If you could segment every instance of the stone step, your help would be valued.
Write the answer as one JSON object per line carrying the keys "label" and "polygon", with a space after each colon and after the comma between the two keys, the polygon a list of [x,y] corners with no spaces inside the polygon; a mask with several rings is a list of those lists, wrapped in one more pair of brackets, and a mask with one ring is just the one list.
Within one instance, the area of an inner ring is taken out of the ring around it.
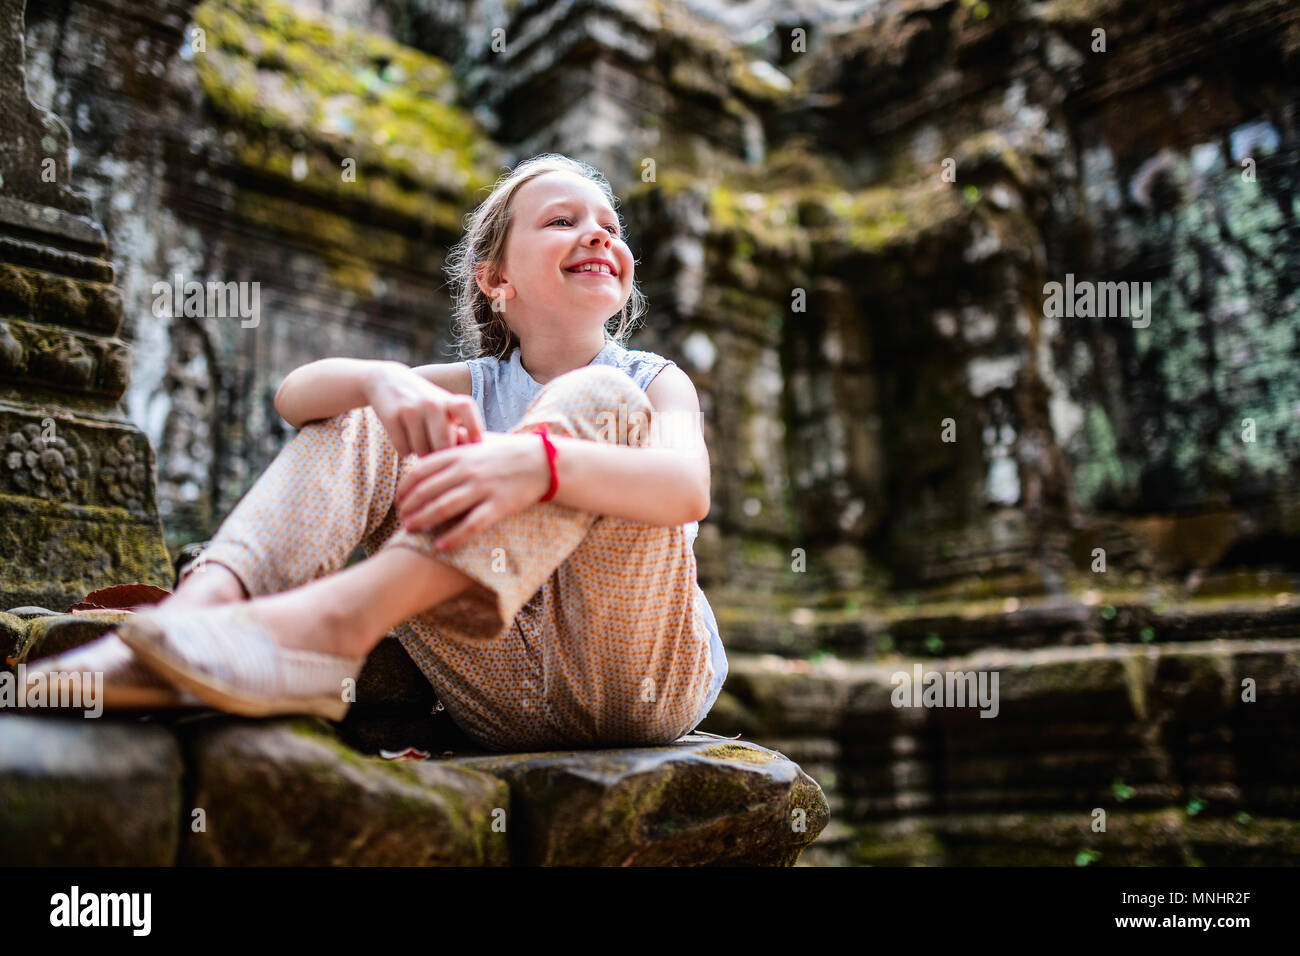
{"label": "stone step", "polygon": [[1031,812],[1001,812],[920,817],[848,827],[854,835],[823,851],[816,843],[806,851],[802,861],[812,865],[833,862],[841,865],[1022,866],[1293,866],[1300,857],[1300,823],[1293,819],[1274,819],[1250,816],[1207,817],[1189,813],[1183,806],[1168,806],[1156,810],[1135,812],[1121,810],[1107,814],[1105,832],[1093,832],[1091,813]]}
{"label": "stone step", "polygon": [[1300,599],[1282,594],[1247,598],[1213,598],[1166,602],[1127,596],[1024,600],[1016,598],[934,605],[828,608],[772,606],[760,599],[741,602],[723,595],[711,600],[728,650],[806,656],[822,652],[846,658],[875,658],[895,653],[920,657],[945,657],[990,648],[1031,648],[1086,645],[1101,642],[1120,644],[1166,644],[1221,639],[1284,638],[1300,633]]}
{"label": "stone step", "polygon": [[[810,865],[879,864],[1067,865],[1120,864],[1295,865],[1300,853],[1300,641],[1278,639],[987,651],[954,658],[864,663],[827,658],[809,662],[768,655],[731,654],[729,681],[703,728],[718,733],[739,733],[788,755],[821,783],[835,822],[801,859]],[[985,672],[988,691],[997,672],[996,717],[982,718],[978,707],[894,707],[895,674],[915,679],[916,665],[925,673]],[[1109,838],[1090,829],[1098,808],[1112,821]]]}
{"label": "stone step", "polygon": [[328,723],[313,718],[251,721],[219,715],[127,720],[0,714],[0,865],[790,865],[826,825],[829,810],[819,785],[785,756],[751,743],[692,734],[669,746],[528,754],[468,754],[447,759],[393,760],[360,754],[341,740]]}
{"label": "stone step", "polygon": [[[871,663],[826,657],[809,662],[772,655],[729,654],[729,678],[709,720],[711,731],[759,736],[810,736],[863,741],[887,739],[897,734],[943,733],[996,740],[1000,735],[988,731],[1011,724],[1042,727],[1046,721],[1077,724],[1107,722],[1117,725],[1180,721],[1196,726],[1227,718],[1246,725],[1266,716],[1279,719],[1300,710],[1300,640],[1238,641],[1216,640],[1164,646],[1099,644],[1030,650],[987,650],[960,657],[918,660],[901,658]],[[905,676],[913,680],[920,667],[923,687],[928,673],[985,672],[988,691],[996,674],[997,702],[989,707],[915,706],[893,703]],[[1241,701],[1242,680],[1252,680],[1255,702]],[[980,718],[982,708],[991,718]]]}

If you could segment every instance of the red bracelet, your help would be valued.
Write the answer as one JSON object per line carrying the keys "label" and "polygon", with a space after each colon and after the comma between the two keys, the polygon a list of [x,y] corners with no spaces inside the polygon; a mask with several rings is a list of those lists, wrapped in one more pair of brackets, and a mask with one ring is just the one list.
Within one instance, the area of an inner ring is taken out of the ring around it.
{"label": "red bracelet", "polygon": [[557,450],[548,437],[545,424],[539,424],[533,430],[541,436],[546,450],[550,472],[550,483],[548,491],[543,497],[539,499],[539,503],[553,499],[558,490],[558,476],[555,463],[557,454]]}

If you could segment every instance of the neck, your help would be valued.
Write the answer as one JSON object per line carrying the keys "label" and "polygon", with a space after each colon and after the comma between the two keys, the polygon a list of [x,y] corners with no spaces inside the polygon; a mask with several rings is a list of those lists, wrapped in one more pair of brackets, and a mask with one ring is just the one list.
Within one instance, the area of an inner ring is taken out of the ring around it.
{"label": "neck", "polygon": [[538,336],[520,339],[520,363],[529,376],[540,384],[545,384],[566,372],[589,365],[606,345],[603,328],[597,328],[593,333],[576,342],[571,336],[565,338]]}

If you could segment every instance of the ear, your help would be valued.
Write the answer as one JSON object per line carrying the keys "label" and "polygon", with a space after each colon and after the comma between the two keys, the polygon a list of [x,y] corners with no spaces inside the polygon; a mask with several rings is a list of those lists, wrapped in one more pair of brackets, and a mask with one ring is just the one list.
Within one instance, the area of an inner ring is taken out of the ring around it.
{"label": "ear", "polygon": [[486,298],[492,301],[495,288],[502,288],[502,295],[506,298],[512,297],[513,292],[509,287],[509,283],[491,263],[481,263],[477,266],[475,277],[476,283]]}

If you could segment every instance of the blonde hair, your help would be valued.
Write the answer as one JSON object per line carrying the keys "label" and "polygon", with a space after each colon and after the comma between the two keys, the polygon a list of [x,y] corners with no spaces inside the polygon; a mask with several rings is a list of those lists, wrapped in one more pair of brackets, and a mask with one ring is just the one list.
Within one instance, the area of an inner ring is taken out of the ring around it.
{"label": "blonde hair", "polygon": [[[476,273],[479,266],[488,262],[488,275],[498,272],[504,260],[506,241],[513,218],[512,199],[523,185],[545,173],[558,171],[574,173],[591,181],[601,189],[618,219],[621,233],[625,229],[611,185],[594,166],[558,153],[546,153],[524,160],[498,179],[487,198],[465,219],[465,236],[450,250],[444,266],[452,288],[452,335],[459,356],[463,358],[492,356],[503,360],[520,344],[519,339],[477,284]],[[620,312],[605,323],[605,338],[624,346],[637,321],[647,312],[647,302],[634,279],[630,295]],[[608,323],[615,318],[619,320],[616,328],[611,334]]]}

